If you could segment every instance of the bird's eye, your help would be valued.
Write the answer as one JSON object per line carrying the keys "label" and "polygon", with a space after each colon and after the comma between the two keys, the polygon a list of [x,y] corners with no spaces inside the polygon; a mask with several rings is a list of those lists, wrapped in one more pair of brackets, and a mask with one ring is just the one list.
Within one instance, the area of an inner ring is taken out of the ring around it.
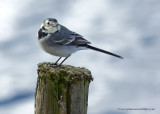
{"label": "bird's eye", "polygon": [[51,23],[47,22],[48,25]]}

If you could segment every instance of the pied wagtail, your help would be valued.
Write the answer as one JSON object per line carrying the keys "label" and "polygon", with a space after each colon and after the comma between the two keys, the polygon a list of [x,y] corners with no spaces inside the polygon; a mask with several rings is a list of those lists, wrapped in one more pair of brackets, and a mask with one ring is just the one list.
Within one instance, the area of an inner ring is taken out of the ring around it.
{"label": "pied wagtail", "polygon": [[[59,56],[60,58],[55,62],[53,67],[57,67],[61,66],[62,63],[73,53],[79,50],[90,49],[97,51],[114,56],[122,59],[122,57],[113,53],[106,51],[102,49],[97,48],[90,45],[90,42],[83,38],[84,37],[80,35],[72,31],[71,31],[62,25],[61,26],[55,18],[47,18],[42,24],[40,29],[38,31],[38,40],[41,47],[44,51],[50,54],[55,56]],[[65,58],[60,64],[57,64],[58,62],[62,57],[66,57]]]}

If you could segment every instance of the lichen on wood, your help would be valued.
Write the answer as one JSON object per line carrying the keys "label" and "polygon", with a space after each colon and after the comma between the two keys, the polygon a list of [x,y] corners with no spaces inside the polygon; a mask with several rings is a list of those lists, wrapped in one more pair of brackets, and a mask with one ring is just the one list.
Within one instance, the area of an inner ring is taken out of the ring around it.
{"label": "lichen on wood", "polygon": [[37,86],[35,96],[35,114],[87,114],[88,96],[88,92],[89,84],[93,79],[90,71],[84,68],[79,67],[75,67],[68,65],[63,65],[61,69],[61,67],[56,68],[52,68],[52,63],[42,63],[38,64],[38,73]]}

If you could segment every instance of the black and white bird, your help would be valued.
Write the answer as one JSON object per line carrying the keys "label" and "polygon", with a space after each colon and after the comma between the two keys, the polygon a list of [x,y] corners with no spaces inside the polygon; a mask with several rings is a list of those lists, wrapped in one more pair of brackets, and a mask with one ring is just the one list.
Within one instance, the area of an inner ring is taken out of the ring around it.
{"label": "black and white bird", "polygon": [[[97,48],[90,45],[90,42],[83,38],[84,37],[80,35],[72,31],[71,31],[62,25],[61,26],[55,18],[47,18],[42,24],[40,29],[38,31],[38,40],[41,47],[44,51],[50,54],[55,56],[59,56],[60,57],[54,64],[56,65],[52,67],[57,67],[61,66],[62,63],[73,53],[79,50],[91,49],[96,51],[111,55],[122,59],[122,57],[113,53],[106,51],[102,49]],[[62,57],[66,57],[65,58],[60,64],[57,64],[58,62]]]}

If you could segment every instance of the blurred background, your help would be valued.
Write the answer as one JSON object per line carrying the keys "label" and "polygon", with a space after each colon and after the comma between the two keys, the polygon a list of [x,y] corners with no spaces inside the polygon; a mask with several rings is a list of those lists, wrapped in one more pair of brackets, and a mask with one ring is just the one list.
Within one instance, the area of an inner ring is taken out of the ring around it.
{"label": "blurred background", "polygon": [[[42,51],[37,41],[37,32],[43,20],[49,17],[53,17],[57,19],[59,23],[80,34],[93,43],[92,45],[96,46],[123,56],[123,60],[107,55],[90,50],[80,51],[72,55],[65,63],[70,65],[84,67],[88,68],[92,73],[94,80],[90,86],[88,109],[88,114],[158,114],[160,111],[160,36],[160,0],[99,0],[95,1],[91,0],[30,0],[0,0],[0,63],[0,114],[27,114],[34,114],[34,95],[37,78],[37,64],[41,62],[53,62],[58,58],[50,55]],[[151,108],[155,110],[131,110],[127,111],[118,109],[123,108]]]}

